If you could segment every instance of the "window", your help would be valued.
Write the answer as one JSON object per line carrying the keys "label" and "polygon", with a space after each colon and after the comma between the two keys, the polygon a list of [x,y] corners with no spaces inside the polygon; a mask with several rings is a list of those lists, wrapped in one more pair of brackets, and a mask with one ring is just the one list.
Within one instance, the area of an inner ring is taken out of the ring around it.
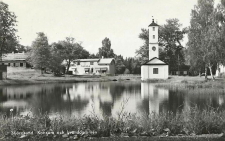
{"label": "window", "polygon": [[153,31],[155,31],[155,27],[153,27]]}
{"label": "window", "polygon": [[20,63],[20,67],[23,67],[23,63]]}
{"label": "window", "polygon": [[153,35],[153,39],[155,39],[155,35]]}
{"label": "window", "polygon": [[90,62],[90,65],[93,65],[94,63],[95,62]]}
{"label": "window", "polygon": [[77,65],[80,65],[80,62],[77,62]]}
{"label": "window", "polygon": [[158,68],[153,68],[153,74],[158,74]]}

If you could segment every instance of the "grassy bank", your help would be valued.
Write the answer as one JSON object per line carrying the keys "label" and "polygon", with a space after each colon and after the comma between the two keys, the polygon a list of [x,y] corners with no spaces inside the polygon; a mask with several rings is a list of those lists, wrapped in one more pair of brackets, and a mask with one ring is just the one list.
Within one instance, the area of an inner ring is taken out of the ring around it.
{"label": "grassy bank", "polygon": [[[0,81],[0,85],[7,85],[26,84],[30,84],[51,83],[65,83],[86,82],[91,82],[112,81],[130,81],[141,82],[141,77],[137,75],[128,75],[106,76],[92,76],[94,75],[83,76],[65,75],[61,77],[56,77],[52,75],[54,74],[41,74],[41,72],[33,69],[28,69],[16,67],[8,67],[8,79],[6,80],[2,80]],[[169,79],[165,80],[148,80],[144,82],[149,83],[153,83],[158,86],[172,88],[170,87],[191,88],[201,88],[208,87],[208,88],[212,87],[223,88],[225,83],[224,78],[217,78],[216,81],[210,81],[212,80],[205,81],[204,77],[192,76],[170,76]]]}
{"label": "grassy bank", "polygon": [[85,82],[91,82],[114,81],[140,81],[140,76],[96,76],[98,75],[92,76],[94,75],[83,76],[65,75],[61,77],[56,77],[52,75],[54,74],[41,74],[41,72],[37,70],[31,69],[22,68],[16,67],[8,67],[7,78],[7,80],[2,80],[0,81],[0,85],[11,85],[30,84],[50,83],[66,83]]}
{"label": "grassy bank", "polygon": [[215,109],[211,109],[201,110],[196,107],[183,111],[180,113],[165,113],[157,114],[153,113],[149,115],[138,117],[139,116],[124,113],[120,113],[117,118],[107,117],[101,118],[94,114],[90,116],[84,116],[83,118],[79,119],[75,117],[62,117],[62,116],[52,119],[49,118],[47,114],[45,115],[38,115],[31,117],[30,116],[22,117],[14,116],[12,113],[10,117],[1,116],[0,123],[0,138],[5,140],[18,139],[25,139],[36,140],[47,139],[51,140],[74,139],[100,138],[105,137],[121,138],[130,137],[137,137],[135,138],[144,137],[168,137],[172,136],[187,137],[199,137],[196,135],[207,134],[220,134],[216,137],[222,137],[225,130],[225,111],[219,111]]}
{"label": "grassy bank", "polygon": [[196,77],[180,77],[174,76],[176,77],[172,77],[170,81],[170,79],[166,80],[162,80],[161,82],[154,82],[155,86],[160,87],[162,87],[170,89],[200,89],[212,89],[217,88],[221,90],[224,90],[225,86],[225,79],[223,78],[216,78],[215,81],[209,79],[206,82],[204,78]]}

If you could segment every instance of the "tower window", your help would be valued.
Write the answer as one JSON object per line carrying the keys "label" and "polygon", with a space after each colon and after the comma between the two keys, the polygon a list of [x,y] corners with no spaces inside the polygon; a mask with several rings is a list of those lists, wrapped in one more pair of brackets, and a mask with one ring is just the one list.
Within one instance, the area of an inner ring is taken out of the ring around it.
{"label": "tower window", "polygon": [[155,39],[155,35],[153,35],[153,39]]}
{"label": "tower window", "polygon": [[155,31],[155,27],[153,27],[153,31]]}
{"label": "tower window", "polygon": [[158,74],[158,68],[153,68],[153,74]]}

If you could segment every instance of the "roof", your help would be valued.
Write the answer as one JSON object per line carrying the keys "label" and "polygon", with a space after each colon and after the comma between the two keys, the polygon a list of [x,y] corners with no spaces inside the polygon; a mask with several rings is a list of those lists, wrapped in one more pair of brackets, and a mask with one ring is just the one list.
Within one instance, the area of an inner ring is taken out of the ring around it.
{"label": "roof", "polygon": [[74,62],[98,62],[100,60],[98,59],[76,59],[78,60],[74,60]]}
{"label": "roof", "polygon": [[26,60],[28,56],[28,54],[24,53],[10,53],[6,54],[5,57],[4,55],[2,59],[3,61],[14,60]]}
{"label": "roof", "polygon": [[160,26],[154,22],[154,19],[153,19],[151,24],[148,26]]}
{"label": "roof", "polygon": [[167,64],[161,60],[156,57],[155,57],[153,58],[152,59],[148,61],[141,65],[169,65]]}
{"label": "roof", "polygon": [[113,58],[104,58],[100,59],[78,59],[73,61],[76,62],[98,62],[98,64],[111,64],[111,62],[115,59]]}
{"label": "roof", "polygon": [[97,63],[100,64],[111,64],[111,62],[115,59],[113,58],[102,58],[104,59],[99,59],[101,60]]}

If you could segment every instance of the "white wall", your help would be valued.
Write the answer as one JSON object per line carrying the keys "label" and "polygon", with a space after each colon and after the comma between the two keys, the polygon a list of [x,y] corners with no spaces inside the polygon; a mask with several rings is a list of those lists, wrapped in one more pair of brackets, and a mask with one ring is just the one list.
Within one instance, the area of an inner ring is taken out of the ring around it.
{"label": "white wall", "polygon": [[[158,43],[154,43],[156,44],[149,44],[149,60],[150,60],[155,57],[159,58],[157,57],[159,57],[159,52]],[[155,47],[157,49],[155,51],[151,49],[153,48],[151,47]]]}
{"label": "white wall", "polygon": [[[168,79],[168,65],[145,65],[141,66],[141,80],[154,79]],[[158,68],[158,74],[153,74],[153,68]]]}
{"label": "white wall", "polygon": [[[159,58],[157,57],[159,57],[158,42],[158,26],[154,26],[149,26],[149,60],[155,57]],[[154,51],[153,52],[152,47],[156,47],[156,50]],[[153,27],[156,29],[153,31]],[[155,38],[153,38],[153,36],[154,34]]]}
{"label": "white wall", "polygon": [[[153,31],[153,26],[150,26],[149,27],[149,43],[158,43],[158,26],[154,26],[155,28],[155,31]],[[155,39],[153,39],[153,35],[155,35]]]}
{"label": "white wall", "polygon": [[[97,61],[96,63],[95,61],[93,65],[90,65],[90,62],[81,62],[80,65],[75,65],[70,67],[69,70],[70,71],[72,71],[75,76],[75,74],[78,75],[83,75],[87,74],[85,72],[85,68],[90,68],[90,71],[92,67],[93,69],[93,73],[97,74],[97,69],[94,68],[107,68],[107,70],[106,74],[115,74],[115,64],[105,65],[98,65]],[[75,69],[76,67],[76,71],[74,71]]]}
{"label": "white wall", "polygon": [[219,65],[220,71],[220,73],[225,73],[225,66],[221,65]]}

